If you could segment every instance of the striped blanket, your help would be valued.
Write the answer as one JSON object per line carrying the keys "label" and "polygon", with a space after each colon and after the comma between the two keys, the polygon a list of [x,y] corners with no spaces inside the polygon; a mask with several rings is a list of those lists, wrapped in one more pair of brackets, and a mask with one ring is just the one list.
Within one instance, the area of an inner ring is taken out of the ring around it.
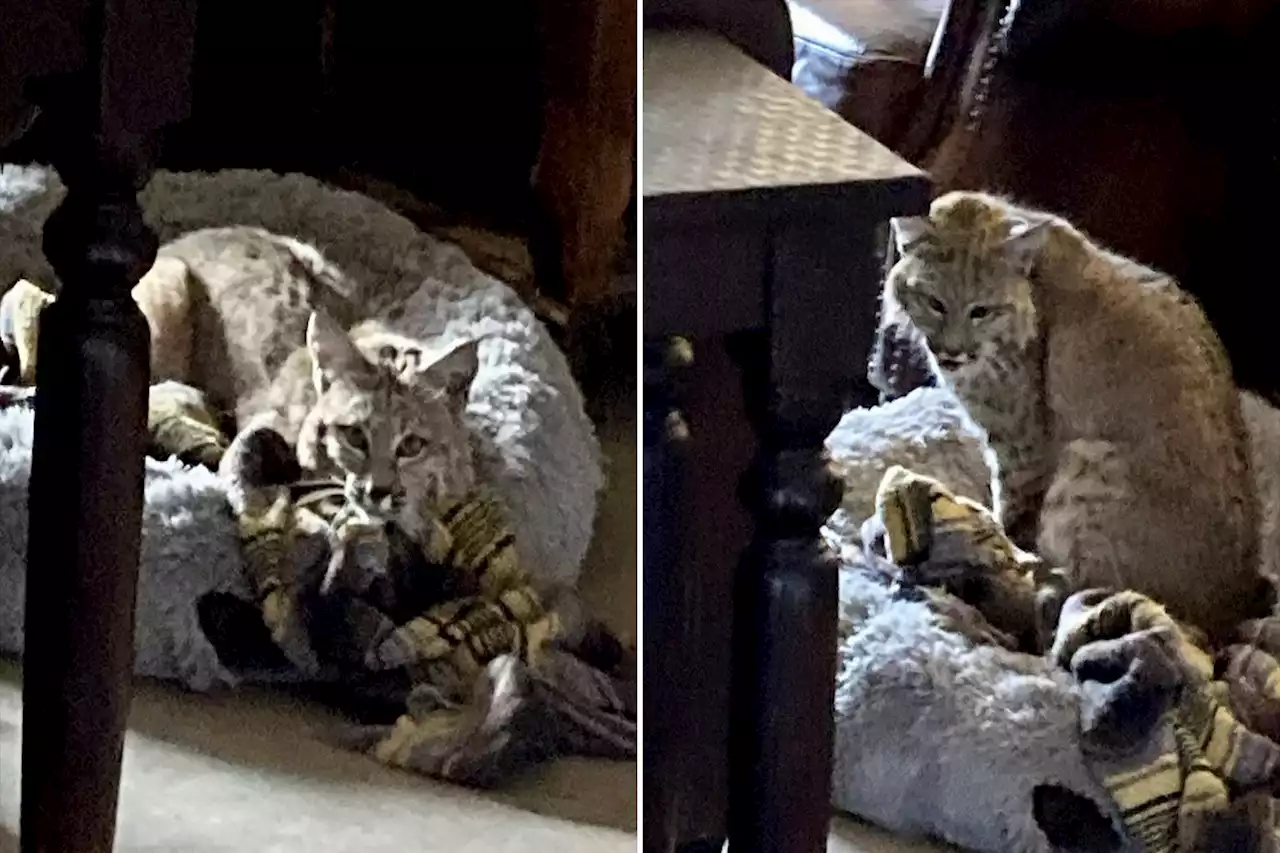
{"label": "striped blanket", "polygon": [[877,498],[877,514],[864,533],[871,557],[891,562],[903,588],[921,590],[947,624],[979,641],[1032,649],[1038,637],[1050,637],[1044,650],[1052,661],[1075,676],[1081,703],[1081,750],[1091,773],[1111,794],[1126,835],[1149,853],[1280,852],[1280,676],[1280,616],[1242,624],[1237,643],[1216,651],[1205,648],[1201,634],[1173,619],[1160,604],[1134,591],[1088,590],[1065,595],[1061,576],[1011,543],[985,507],[951,493],[943,484],[896,466],[886,473]]}

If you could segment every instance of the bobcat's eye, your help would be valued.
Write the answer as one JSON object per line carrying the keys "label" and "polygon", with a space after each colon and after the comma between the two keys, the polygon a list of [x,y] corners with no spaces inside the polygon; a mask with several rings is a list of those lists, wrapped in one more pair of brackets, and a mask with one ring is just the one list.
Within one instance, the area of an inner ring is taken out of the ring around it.
{"label": "bobcat's eye", "polygon": [[993,312],[989,306],[982,305],[972,306],[969,313],[970,319],[977,321],[989,317]]}
{"label": "bobcat's eye", "polygon": [[938,315],[942,315],[946,313],[946,306],[938,298],[930,296],[926,298],[926,304],[931,311]]}
{"label": "bobcat's eye", "polygon": [[362,427],[355,425],[334,425],[334,429],[341,441],[354,451],[366,455],[369,451],[369,440],[366,430]]}
{"label": "bobcat's eye", "polygon": [[408,459],[415,458],[422,455],[427,450],[428,444],[424,438],[416,434],[410,433],[402,437],[396,447],[396,457],[403,459]]}

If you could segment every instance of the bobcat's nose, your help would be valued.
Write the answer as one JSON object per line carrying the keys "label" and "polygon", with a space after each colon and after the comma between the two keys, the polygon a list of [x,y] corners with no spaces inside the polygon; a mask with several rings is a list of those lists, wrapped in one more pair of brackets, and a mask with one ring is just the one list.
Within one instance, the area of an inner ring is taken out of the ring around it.
{"label": "bobcat's nose", "polygon": [[394,490],[388,485],[371,484],[366,491],[369,498],[376,502],[380,502],[390,497]]}
{"label": "bobcat's nose", "polygon": [[387,508],[395,492],[394,485],[391,483],[374,482],[370,481],[366,486],[365,491],[366,496],[370,503],[381,508]]}
{"label": "bobcat's nose", "polygon": [[389,508],[390,500],[396,491],[397,483],[396,472],[392,466],[387,464],[380,464],[376,461],[364,473],[363,482],[366,499],[372,504],[380,508]]}

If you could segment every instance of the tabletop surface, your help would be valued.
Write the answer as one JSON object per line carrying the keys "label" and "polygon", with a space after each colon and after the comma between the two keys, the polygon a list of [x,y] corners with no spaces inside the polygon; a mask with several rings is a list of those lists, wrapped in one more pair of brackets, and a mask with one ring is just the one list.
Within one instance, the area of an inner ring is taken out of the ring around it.
{"label": "tabletop surface", "polygon": [[925,182],[925,174],[715,34],[687,31],[645,32],[643,55],[643,193],[646,199],[681,194],[713,194],[879,182]]}

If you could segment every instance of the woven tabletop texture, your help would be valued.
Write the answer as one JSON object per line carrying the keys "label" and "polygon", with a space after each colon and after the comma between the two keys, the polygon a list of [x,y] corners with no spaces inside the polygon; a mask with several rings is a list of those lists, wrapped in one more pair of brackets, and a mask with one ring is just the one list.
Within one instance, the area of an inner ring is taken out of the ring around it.
{"label": "woven tabletop texture", "polygon": [[714,193],[766,188],[787,188],[921,178],[923,173],[716,35],[704,32],[645,32],[643,58],[643,194],[647,197],[684,193]]}

